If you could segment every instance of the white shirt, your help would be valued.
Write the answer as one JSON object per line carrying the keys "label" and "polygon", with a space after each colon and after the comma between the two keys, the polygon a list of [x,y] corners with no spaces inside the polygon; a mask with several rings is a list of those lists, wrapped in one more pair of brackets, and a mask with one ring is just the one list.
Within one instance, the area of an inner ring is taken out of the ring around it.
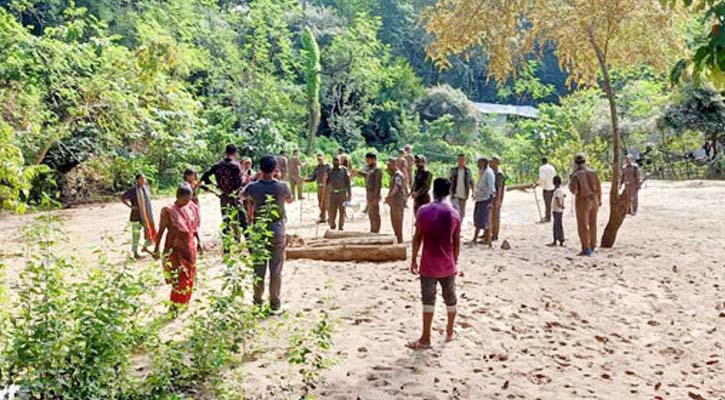
{"label": "white shirt", "polygon": [[480,174],[479,180],[476,187],[475,198],[476,201],[484,201],[490,199],[496,195],[495,179],[495,175],[493,171],[489,166]]}
{"label": "white shirt", "polygon": [[549,191],[553,191],[555,188],[553,181],[553,179],[556,175],[556,170],[552,165],[547,163],[543,165],[539,168],[539,178],[538,183],[542,188],[544,190]]}
{"label": "white shirt", "polygon": [[456,190],[455,197],[459,199],[466,199],[466,189],[465,172],[465,168],[457,168],[457,177]]}
{"label": "white shirt", "polygon": [[[554,200],[552,203],[552,211],[555,212],[563,213],[564,211],[565,198],[566,196],[562,188],[560,187],[554,191],[554,197],[553,195]],[[558,206],[558,204],[561,204],[562,206]]]}

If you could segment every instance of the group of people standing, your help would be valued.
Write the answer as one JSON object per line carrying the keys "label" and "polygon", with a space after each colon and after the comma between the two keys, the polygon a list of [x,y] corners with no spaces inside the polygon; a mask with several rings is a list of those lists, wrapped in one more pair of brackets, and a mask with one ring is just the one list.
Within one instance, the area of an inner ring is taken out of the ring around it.
{"label": "group of people standing", "polygon": [[[145,178],[142,174],[137,175],[135,185],[121,196],[121,201],[131,209],[130,219],[132,227],[132,250],[136,258],[141,258],[138,249],[141,229],[145,232],[145,242],[143,250],[162,260],[165,273],[165,281],[172,286],[170,298],[172,312],[176,313],[188,304],[191,298],[196,271],[197,253],[203,250],[198,233],[201,219],[197,191],[202,188],[212,191],[219,197],[223,223],[223,248],[225,253],[231,252],[234,242],[239,242],[247,227],[258,221],[258,216],[264,216],[266,227],[272,234],[268,243],[269,259],[254,263],[254,304],[262,305],[264,290],[264,279],[269,271],[269,286],[270,308],[273,314],[281,311],[281,276],[285,255],[285,204],[293,202],[294,198],[287,184],[279,180],[280,172],[277,157],[265,156],[260,159],[258,171],[252,171],[252,160],[246,157],[239,160],[237,146],[227,145],[224,158],[204,173],[200,180],[194,171],[187,170],[177,191],[175,202],[163,208],[160,216],[158,233],[155,228],[149,193]],[[159,251],[162,238],[166,232],[163,252]],[[213,177],[216,190],[208,189]],[[148,248],[153,242],[156,246],[152,252]],[[274,212],[269,212],[270,202],[275,208]]]}

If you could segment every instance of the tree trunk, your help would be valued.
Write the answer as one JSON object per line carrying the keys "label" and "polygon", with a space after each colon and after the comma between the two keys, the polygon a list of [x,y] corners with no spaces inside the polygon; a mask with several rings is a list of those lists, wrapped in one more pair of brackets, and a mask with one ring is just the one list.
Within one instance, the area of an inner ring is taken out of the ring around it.
{"label": "tree trunk", "polygon": [[376,233],[365,232],[345,231],[327,230],[324,235],[324,239],[335,239],[358,238],[373,237],[377,238],[382,237],[393,237],[389,235],[383,235]]}
{"label": "tree trunk", "polygon": [[287,259],[308,259],[326,261],[346,262],[351,261],[380,262],[406,261],[407,253],[407,247],[403,245],[375,246],[359,246],[339,245],[341,246],[289,248],[286,252]]}
{"label": "tree trunk", "polygon": [[40,165],[43,161],[47,154],[50,149],[55,142],[55,139],[51,139],[46,141],[36,157],[35,164],[36,165]]}
{"label": "tree trunk", "polygon": [[361,245],[391,245],[396,244],[396,238],[392,236],[382,236],[378,237],[364,237],[352,238],[330,239],[319,239],[309,240],[305,242],[305,247],[324,247],[342,245],[360,246]]}
{"label": "tree trunk", "polygon": [[618,231],[624,221],[629,205],[629,197],[628,193],[619,194],[619,186],[621,170],[621,138],[618,123],[618,117],[616,101],[616,97],[612,85],[607,62],[606,55],[595,39],[592,25],[589,28],[589,36],[590,42],[596,54],[602,75],[603,80],[602,84],[602,88],[606,93],[609,105],[612,130],[612,147],[613,151],[611,185],[609,198],[610,210],[609,219],[601,239],[601,247],[606,248],[610,248],[614,246]]}

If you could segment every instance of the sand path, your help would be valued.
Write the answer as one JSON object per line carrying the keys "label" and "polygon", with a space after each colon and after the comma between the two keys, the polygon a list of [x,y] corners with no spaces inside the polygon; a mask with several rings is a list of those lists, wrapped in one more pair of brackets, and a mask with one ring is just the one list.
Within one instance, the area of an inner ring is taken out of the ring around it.
{"label": "sand path", "polygon": [[[419,283],[407,270],[407,262],[380,264],[295,261],[286,263],[283,294],[289,312],[320,309],[323,292],[331,297],[331,313],[336,322],[334,338],[339,363],[326,373],[326,383],[316,391],[321,398],[328,399],[725,399],[725,199],[725,182],[662,182],[648,181],[640,196],[640,216],[626,219],[615,248],[586,259],[574,257],[578,247],[573,213],[568,209],[564,218],[568,247],[551,249],[543,245],[551,240],[551,226],[533,223],[538,219],[532,192],[507,192],[502,217],[502,238],[511,242],[512,250],[464,247],[460,263],[467,275],[459,281],[460,336],[454,343],[443,344],[444,307],[439,300],[435,322],[436,338],[433,351],[413,352],[404,348],[404,342],[417,336],[420,318]],[[92,260],[91,252],[106,234],[125,239],[124,227],[128,212],[119,204],[105,204],[60,211],[69,238],[65,253]],[[249,397],[262,398],[285,368],[277,349],[269,348],[270,355],[247,363],[245,388]],[[33,216],[6,216],[0,220],[0,255],[8,267],[6,281],[14,281],[21,264],[20,230]],[[313,199],[288,207],[288,232],[310,238],[324,231],[313,223],[317,213]],[[213,196],[202,196],[203,223],[202,240],[208,243],[217,241],[218,205]],[[368,220],[358,214],[346,229],[366,230]],[[211,253],[203,261],[212,267],[200,274],[200,280],[213,274],[217,260]],[[466,240],[472,235],[470,216],[463,224]],[[605,205],[600,212],[599,225],[602,230],[608,213]],[[165,298],[168,289],[159,284],[158,298]],[[410,217],[406,215],[406,239],[410,239]],[[387,213],[383,214],[385,233],[390,231]],[[156,212],[169,199],[154,201]],[[363,193],[356,191],[356,200],[362,201]],[[203,298],[203,290],[194,297]]]}

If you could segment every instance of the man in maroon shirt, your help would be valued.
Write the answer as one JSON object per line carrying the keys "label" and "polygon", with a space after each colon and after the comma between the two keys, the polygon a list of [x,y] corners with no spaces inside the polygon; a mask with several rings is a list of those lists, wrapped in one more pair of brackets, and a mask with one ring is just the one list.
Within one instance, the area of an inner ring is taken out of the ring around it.
{"label": "man in maroon shirt", "polygon": [[[413,241],[412,259],[410,269],[411,273],[420,275],[422,301],[423,305],[423,331],[420,338],[407,343],[406,347],[416,350],[430,349],[431,345],[431,328],[435,307],[436,288],[440,283],[447,310],[446,342],[453,340],[457,300],[455,290],[455,277],[459,272],[457,264],[460,248],[460,231],[461,219],[458,212],[445,200],[450,194],[451,184],[449,180],[444,178],[437,178],[434,183],[434,202],[423,206],[417,211],[416,230]],[[418,266],[417,257],[422,244],[423,249],[421,262]]]}

